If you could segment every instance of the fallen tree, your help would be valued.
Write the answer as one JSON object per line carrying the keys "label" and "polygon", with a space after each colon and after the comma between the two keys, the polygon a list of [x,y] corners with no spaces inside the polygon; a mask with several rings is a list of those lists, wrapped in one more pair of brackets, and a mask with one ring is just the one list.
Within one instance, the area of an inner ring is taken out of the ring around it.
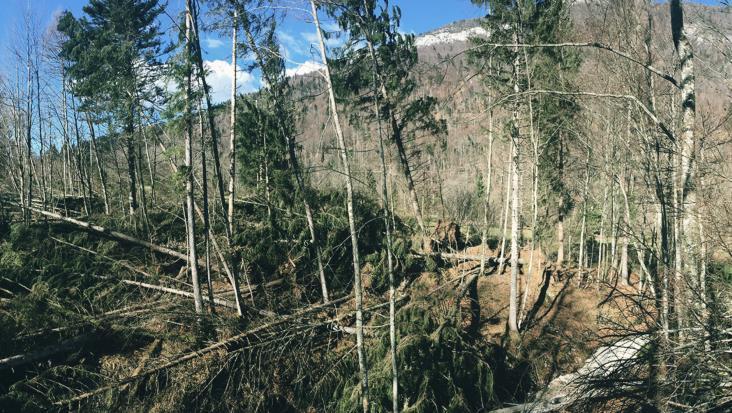
{"label": "fallen tree", "polygon": [[42,215],[51,218],[80,227],[88,231],[96,233],[116,240],[125,242],[144,247],[154,251],[160,253],[188,262],[187,255],[167,247],[158,245],[147,241],[136,238],[118,231],[112,230],[90,223],[33,207],[29,206],[25,206],[13,201],[5,201],[7,203]]}

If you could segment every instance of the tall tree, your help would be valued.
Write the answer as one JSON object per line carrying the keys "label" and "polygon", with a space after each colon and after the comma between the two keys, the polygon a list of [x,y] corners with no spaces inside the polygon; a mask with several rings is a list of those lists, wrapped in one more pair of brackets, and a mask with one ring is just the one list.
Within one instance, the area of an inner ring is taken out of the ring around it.
{"label": "tall tree", "polygon": [[195,307],[197,313],[203,312],[203,300],[201,292],[201,286],[199,278],[197,257],[194,206],[193,136],[193,79],[194,75],[193,62],[192,31],[193,27],[192,0],[186,0],[185,21],[185,40],[183,66],[185,81],[184,113],[185,133],[185,166],[186,220],[188,247],[188,262],[193,288]]}
{"label": "tall tree", "polygon": [[129,189],[128,193],[130,214],[134,214],[138,207],[136,165],[137,152],[135,139],[136,121],[143,102],[152,100],[158,93],[155,81],[160,74],[161,34],[157,19],[164,9],[156,0],[92,0],[83,9],[85,16],[77,19],[67,10],[59,20],[58,30],[67,36],[61,47],[61,56],[68,65],[67,72],[73,80],[73,91],[78,96],[89,99],[100,105],[104,105],[121,127],[124,134],[126,148]]}
{"label": "tall tree", "polygon": [[353,184],[352,180],[350,162],[341,124],[326,49],[323,32],[322,32],[318,15],[318,9],[314,0],[310,0],[312,14],[318,36],[320,56],[324,66],[323,69],[331,114],[336,134],[342,164],[343,168],[347,194],[347,205],[349,228],[352,247],[352,254],[354,277],[354,292],[356,307],[356,329],[358,358],[361,377],[361,393],[362,405],[364,413],[369,413],[368,367],[365,351],[363,328],[363,288],[362,284],[358,242],[354,207]]}

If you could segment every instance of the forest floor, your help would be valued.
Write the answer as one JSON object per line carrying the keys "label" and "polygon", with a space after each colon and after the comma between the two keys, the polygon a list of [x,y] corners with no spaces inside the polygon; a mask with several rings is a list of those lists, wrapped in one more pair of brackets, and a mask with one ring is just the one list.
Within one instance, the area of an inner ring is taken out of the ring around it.
{"label": "forest floor", "polygon": [[[282,282],[268,287],[253,285],[253,302],[246,281],[240,284],[244,299],[253,313],[240,320],[227,308],[217,307],[218,317],[204,323],[191,313],[192,299],[118,281],[125,279],[186,291],[191,288],[181,264],[152,254],[143,248],[126,246],[71,226],[48,221],[26,228],[15,226],[2,240],[2,286],[11,296],[0,303],[11,337],[0,339],[0,358],[35,355],[46,346],[58,350],[71,339],[70,346],[15,366],[0,382],[0,390],[9,392],[0,401],[0,411],[46,411],[50,401],[106,394],[85,409],[129,403],[133,410],[173,411],[185,405],[216,406],[213,394],[202,395],[200,386],[251,392],[263,403],[275,403],[260,411],[279,411],[273,394],[295,406],[301,397],[292,386],[294,374],[322,374],[323,381],[353,355],[354,304],[345,289],[338,304],[296,318],[291,315],[317,306],[317,299],[294,273],[296,263],[285,259],[278,269]],[[520,276],[521,292],[528,282],[529,293],[522,314],[524,322],[519,340],[512,339],[506,326],[511,269],[478,278],[477,285],[481,316],[476,342],[491,364],[496,401],[524,401],[556,377],[576,370],[602,343],[603,329],[623,322],[623,296],[635,292],[635,287],[617,288],[592,282],[586,288],[568,271],[546,271],[544,254],[536,249],[531,277]],[[427,304],[440,329],[454,305],[454,292],[478,263],[474,261],[442,262],[434,268],[413,274],[401,285],[398,294],[416,306]],[[366,293],[365,307],[380,309],[367,312],[366,331],[376,352],[382,351],[382,337],[388,336],[384,317],[389,294],[375,287]],[[221,276],[212,283],[217,298],[231,301],[230,287]],[[463,297],[460,308],[464,327],[469,317],[469,300]],[[258,363],[267,379],[253,378],[252,362]],[[466,255],[481,255],[480,246],[455,252]],[[266,390],[237,387],[253,381],[262,384]],[[127,267],[138,267],[153,277],[136,274]],[[164,365],[185,359],[185,363],[170,369]],[[166,242],[168,246],[184,251],[180,243]],[[531,252],[523,249],[521,258],[527,262]],[[371,283],[366,263],[364,285]],[[114,258],[101,259],[91,250]],[[486,251],[486,256],[499,256],[498,251]],[[179,386],[169,387],[171,379]]]}

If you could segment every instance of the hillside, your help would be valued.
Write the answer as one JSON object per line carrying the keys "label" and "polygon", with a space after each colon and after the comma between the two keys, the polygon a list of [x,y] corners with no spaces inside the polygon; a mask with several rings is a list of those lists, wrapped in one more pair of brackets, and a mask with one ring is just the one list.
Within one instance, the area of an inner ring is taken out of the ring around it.
{"label": "hillside", "polygon": [[[439,117],[448,121],[447,137],[423,136],[415,145],[415,163],[420,174],[420,190],[435,219],[439,218],[440,202],[436,197],[441,184],[448,210],[445,215],[458,221],[479,222],[480,212],[476,200],[464,199],[473,188],[465,188],[464,182],[475,184],[485,171],[486,131],[485,97],[481,95],[480,75],[477,68],[468,63],[465,51],[471,46],[469,38],[486,33],[477,20],[464,20],[416,36],[415,43],[419,53],[420,66],[415,74],[419,87],[416,93],[434,96],[439,102]],[[729,114],[729,103],[732,96],[732,51],[728,42],[732,37],[732,15],[714,7],[690,4],[686,15],[692,30],[692,42],[699,61],[696,75],[700,98],[699,111],[705,119],[723,118]],[[314,179],[318,184],[338,186],[339,175],[330,170],[337,164],[335,137],[323,124],[327,116],[327,100],[313,74],[291,80],[303,96],[318,96],[304,104],[307,108],[302,117],[300,142],[305,162],[314,170]],[[577,2],[571,10],[576,42],[599,41],[629,52],[634,50],[640,56],[643,51],[633,48],[629,42],[613,39],[595,28],[602,24],[592,17],[601,15],[602,5],[590,2]],[[611,54],[583,48],[583,62],[576,87],[580,90],[601,93],[613,90],[615,84],[608,82],[613,72],[597,71],[597,66],[613,60]],[[355,170],[362,183],[370,173],[376,175],[375,130],[368,131],[348,129],[347,135],[354,150]],[[667,5],[659,4],[653,7],[654,30],[653,47],[660,59],[658,66],[672,72],[670,33]],[[494,153],[494,188],[499,188],[508,150],[499,137]],[[447,142],[446,150],[437,157],[423,153],[439,145],[442,138]],[[585,118],[587,134],[594,129],[600,120],[588,113]],[[506,117],[499,107],[496,121],[498,134]],[[720,161],[732,154],[726,144],[717,155]],[[722,193],[732,193],[732,186],[726,181],[720,183]],[[602,141],[601,135],[593,134],[588,139]],[[399,204],[400,210],[407,211],[406,204]],[[402,185],[397,176],[394,185]],[[577,185],[582,181],[578,176]]]}

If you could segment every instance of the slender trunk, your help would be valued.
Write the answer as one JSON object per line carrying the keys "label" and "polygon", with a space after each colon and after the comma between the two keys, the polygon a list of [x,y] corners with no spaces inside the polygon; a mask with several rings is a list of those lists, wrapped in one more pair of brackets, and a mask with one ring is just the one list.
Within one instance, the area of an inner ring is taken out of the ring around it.
{"label": "slender trunk", "polygon": [[36,101],[38,120],[39,146],[39,159],[41,171],[41,191],[43,205],[45,209],[47,205],[47,193],[46,172],[44,154],[43,122],[41,107],[41,100],[39,72],[39,66],[38,59],[36,59],[35,75],[36,81]]}
{"label": "slender trunk", "polygon": [[587,153],[584,184],[583,188],[582,203],[583,201],[582,209],[581,226],[579,247],[578,260],[578,271],[580,275],[580,281],[582,281],[583,273],[586,263],[585,264],[586,256],[586,248],[585,241],[586,233],[587,205],[589,188],[590,172],[590,163],[591,151],[588,145]]}
{"label": "slender trunk", "polygon": [[[200,137],[201,155],[201,180],[202,194],[204,235],[205,241],[205,256],[206,272],[207,290],[209,301],[210,313],[215,314],[215,307],[213,304],[213,289],[211,273],[210,244],[210,240],[212,236],[210,225],[210,216],[208,186],[208,177],[206,155],[206,150],[207,144],[205,136],[202,106],[199,98],[198,103],[198,121]],[[235,295],[236,305],[239,316],[243,315],[242,309],[239,304],[240,296],[238,292],[238,288],[235,288]]]}
{"label": "slender trunk", "polygon": [[486,161],[487,163],[487,168],[484,180],[485,196],[484,194],[483,226],[481,236],[481,250],[480,273],[482,276],[485,272],[485,263],[487,244],[488,227],[489,227],[488,217],[490,206],[490,200],[492,181],[492,169],[493,135],[493,109],[491,108],[491,96],[489,91],[488,104],[489,109],[488,116],[488,152]]}
{"label": "slender trunk", "polygon": [[[508,323],[510,331],[514,332],[518,332],[518,319],[517,315],[518,309],[517,297],[518,293],[518,287],[519,231],[519,141],[520,135],[518,121],[518,99],[514,104],[512,124],[511,127],[511,147],[512,151],[511,178],[512,183],[511,196],[512,211],[511,218],[511,272],[509,306],[509,316]],[[518,95],[519,91],[518,76],[519,78],[519,59],[516,47],[513,51],[516,53],[513,64],[514,76],[514,93]],[[518,44],[518,35],[516,31],[514,33],[514,42]]]}
{"label": "slender trunk", "polygon": [[601,281],[604,265],[605,256],[607,253],[607,247],[605,237],[606,237],[605,228],[606,212],[606,208],[608,196],[608,189],[606,185],[603,192],[603,201],[601,215],[600,219],[599,242],[599,246],[597,266],[596,277],[597,275],[597,281]]}
{"label": "slender trunk", "polygon": [[[532,97],[528,96],[527,100],[529,120],[529,128],[530,138],[533,150],[532,185],[532,214],[530,252],[529,263],[524,282],[524,291],[521,300],[519,312],[519,323],[521,323],[530,291],[534,260],[534,254],[536,246],[536,229],[538,217],[538,199],[539,157],[539,146],[538,139],[535,135],[533,117],[534,115]],[[527,90],[531,90],[531,75],[529,66],[527,49],[523,48],[523,53],[527,83]]]}
{"label": "slender trunk", "polygon": [[190,6],[191,24],[191,57],[198,70],[197,73],[198,78],[202,85],[203,94],[206,104],[206,113],[208,122],[208,126],[211,136],[211,146],[214,165],[214,172],[216,180],[222,217],[225,222],[225,230],[228,244],[230,245],[232,236],[230,223],[228,221],[227,201],[224,194],[225,190],[221,168],[218,144],[219,144],[218,131],[215,124],[214,116],[209,91],[209,87],[205,75],[206,72],[203,63],[198,25],[198,9],[194,0],[186,0]]}
{"label": "slender trunk", "polygon": [[356,230],[352,182],[348,154],[339,118],[324,41],[320,26],[317,9],[314,0],[310,1],[315,26],[318,34],[321,59],[324,65],[324,78],[328,92],[330,108],[338,142],[340,155],[343,166],[347,195],[347,205],[350,235],[351,240],[354,276],[354,290],[356,309],[356,329],[358,358],[361,375],[361,393],[362,405],[364,413],[369,413],[368,367],[364,347],[363,322],[363,294],[361,280],[358,241],[358,236]]}
{"label": "slender trunk", "polygon": [[[145,155],[147,163],[149,176],[150,176],[150,187],[151,199],[153,203],[156,202],[156,179],[155,167],[153,166],[155,162],[151,159],[149,146],[145,128],[141,128],[141,132],[145,149]],[[153,145],[153,149],[155,148]]]}
{"label": "slender trunk", "polygon": [[78,117],[78,113],[76,105],[76,100],[72,95],[71,102],[71,107],[73,116],[74,128],[74,133],[76,145],[75,152],[76,166],[77,176],[79,180],[79,186],[81,189],[82,199],[84,208],[87,215],[91,214],[90,198],[92,195],[89,181],[87,178],[87,171],[85,171],[82,153],[81,137],[79,128]]}
{"label": "slender trunk", "polygon": [[[369,50],[373,65],[372,70],[372,92],[374,96],[374,115],[377,120],[379,143],[379,152],[382,171],[382,204],[386,236],[387,262],[387,268],[389,280],[389,320],[390,348],[392,375],[392,409],[393,413],[399,413],[398,381],[397,346],[396,321],[395,317],[396,309],[396,294],[394,274],[390,211],[389,207],[390,201],[387,183],[388,176],[387,173],[385,150],[381,117],[379,109],[380,106],[378,92],[377,73],[377,58],[371,41],[367,40]],[[363,3],[368,7],[368,2]]]}
{"label": "slender trunk", "polygon": [[508,218],[510,209],[509,207],[511,198],[510,194],[512,185],[511,184],[512,179],[511,178],[512,164],[510,161],[507,165],[507,170],[504,176],[506,183],[504,195],[504,200],[502,232],[501,244],[499,258],[499,266],[497,274],[502,274],[505,267],[505,251],[508,227]]}
{"label": "slender trunk", "polygon": [[[557,209],[558,217],[556,229],[557,247],[557,255],[556,264],[559,269],[563,266],[564,258],[564,230],[565,210],[566,208],[564,200],[564,194],[560,193],[558,196],[558,204]],[[563,180],[564,158],[564,150],[561,131],[559,134],[559,141],[558,170],[559,180]]]}
{"label": "slender trunk", "polygon": [[[33,169],[31,164],[32,160],[32,71],[31,73],[32,67],[29,50],[28,57],[27,72],[28,79],[27,86],[26,119],[26,149],[28,177],[27,184],[27,199],[26,206],[32,206],[33,185]],[[30,210],[23,210],[25,222],[29,224],[31,217]]]}
{"label": "slender trunk", "polygon": [[624,212],[623,219],[623,234],[621,238],[620,265],[620,272],[621,282],[625,285],[630,285],[631,281],[629,278],[628,257],[630,223],[630,211],[627,191],[624,187],[626,181],[624,177],[620,182],[620,186],[623,197]]}
{"label": "slender trunk", "polygon": [[107,190],[107,186],[105,173],[101,163],[100,156],[97,144],[95,133],[94,125],[91,118],[91,116],[87,111],[86,115],[87,123],[89,128],[91,141],[96,161],[96,164],[100,180],[105,209],[105,214],[108,215],[110,214],[110,208]]}
{"label": "slender trunk", "polygon": [[130,115],[124,130],[127,156],[127,161],[129,185],[128,197],[129,203],[129,211],[130,215],[134,215],[138,207],[136,184],[136,170],[135,166],[136,162],[136,157],[134,133],[134,115],[132,114],[133,110],[131,109]]}
{"label": "slender trunk", "polygon": [[629,243],[628,238],[630,227],[630,210],[628,196],[629,189],[624,188],[626,180],[624,177],[619,184],[623,198],[624,209],[623,222],[623,236],[621,240],[620,274],[621,280],[624,285],[630,285],[628,265],[628,245]]}
{"label": "slender trunk", "polygon": [[236,177],[236,148],[235,144],[236,124],[236,116],[237,58],[237,11],[234,9],[232,36],[232,76],[230,110],[230,134],[229,145],[230,149],[229,170],[228,195],[228,217],[227,221],[229,225],[229,232],[233,234],[233,221]]}
{"label": "slender trunk", "polygon": [[203,313],[203,300],[200,288],[195,239],[194,196],[193,173],[193,161],[192,156],[193,150],[192,111],[191,105],[192,95],[191,33],[192,20],[191,11],[191,0],[186,0],[186,43],[185,47],[186,59],[186,83],[185,120],[185,150],[186,182],[186,222],[188,246],[189,264],[193,289],[195,309],[196,313]]}

